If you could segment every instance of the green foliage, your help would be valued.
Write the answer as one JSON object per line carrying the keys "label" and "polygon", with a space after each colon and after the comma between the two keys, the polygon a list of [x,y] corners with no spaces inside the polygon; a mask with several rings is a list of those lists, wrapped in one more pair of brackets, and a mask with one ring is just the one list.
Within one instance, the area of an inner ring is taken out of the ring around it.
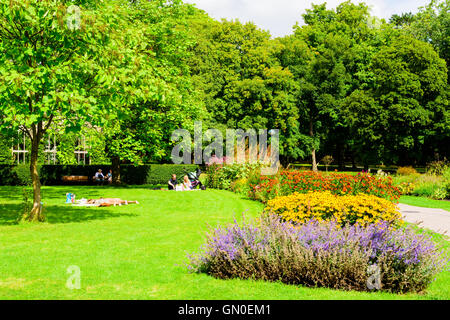
{"label": "green foliage", "polygon": [[450,167],[450,162],[446,160],[443,160],[439,161],[434,161],[427,164],[427,173],[433,175],[444,175],[444,174]]}
{"label": "green foliage", "polygon": [[447,66],[449,66],[450,60],[450,44],[449,40],[450,36],[450,0],[431,0],[429,4],[419,9],[419,11],[415,16],[411,26],[406,31],[412,34],[419,39],[426,42],[430,42],[443,59],[447,60]]}
{"label": "green foliage", "polygon": [[11,139],[8,139],[7,136],[0,134],[0,164],[12,164],[13,160],[11,149],[9,146],[12,144]]}
{"label": "green foliage", "polygon": [[197,169],[198,165],[159,165],[155,164],[149,166],[150,170],[147,171],[146,180],[146,184],[162,184],[166,185],[172,174],[176,174],[179,181],[185,176],[187,172],[193,172]]}
{"label": "green foliage", "polygon": [[[415,15],[406,13],[393,16],[389,24],[370,15],[369,7],[363,3],[344,2],[329,10],[325,4],[314,5],[302,15],[305,24],[295,26],[293,35],[271,40],[270,34],[251,23],[211,19],[202,11],[180,1],[142,1],[108,0],[99,5],[97,1],[76,1],[82,11],[81,29],[71,30],[67,27],[67,8],[72,1],[19,1],[0,0],[0,110],[1,144],[20,129],[32,140],[41,141],[58,126],[58,162],[65,165],[77,163],[73,153],[77,136],[81,133],[87,137],[91,164],[124,163],[138,164],[170,161],[170,134],[174,129],[185,128],[191,131],[195,120],[204,120],[204,127],[227,128],[280,128],[280,150],[282,164],[304,159],[310,154],[319,160],[328,154],[336,160],[332,163],[342,167],[347,159],[367,165],[375,163],[422,165],[437,155],[441,158],[447,156],[450,141],[448,63],[449,0],[434,0]],[[39,163],[44,163],[43,143],[30,152]],[[9,149],[0,147],[0,163],[10,163]],[[226,179],[221,184],[230,186]]]}
{"label": "green foliage", "polygon": [[[298,84],[298,91],[296,95],[302,121],[299,130],[304,136],[303,142],[307,147],[308,151],[314,153],[321,150],[325,144],[333,144],[339,149],[343,148],[349,137],[347,124],[344,117],[342,105],[346,96],[361,85],[361,80],[370,76],[367,71],[367,63],[374,51],[374,41],[377,31],[370,28],[367,22],[371,19],[368,8],[365,4],[353,4],[347,1],[341,4],[334,10],[327,9],[325,4],[319,5],[314,5],[303,14],[305,25],[295,27],[294,35],[288,40],[283,58],[283,65],[289,68],[294,75]],[[294,45],[288,43],[294,41]]]}
{"label": "green foliage", "polygon": [[432,198],[438,200],[443,200],[447,198],[448,198],[449,194],[446,187],[441,187],[436,189],[435,188]]}
{"label": "green foliage", "polygon": [[[19,186],[30,186],[32,182],[30,172],[30,167],[24,164],[14,165],[4,165],[0,164],[0,185]],[[41,168],[42,167],[38,166],[39,173]]]}
{"label": "green foliage", "polygon": [[22,210],[18,216],[17,221],[18,222],[19,222],[25,217],[29,215],[32,208],[32,204],[30,200],[31,198],[32,200],[33,196],[32,189],[25,187],[23,188],[22,189],[22,202],[21,204]]}
{"label": "green foliage", "polygon": [[17,178],[17,184],[15,185],[27,186],[31,185],[32,182],[30,174],[30,169],[28,165],[21,164],[14,167],[12,171],[13,173]]}
{"label": "green foliage", "polygon": [[405,26],[409,26],[414,22],[415,18],[415,16],[410,12],[406,13],[403,13],[399,15],[397,14],[392,15],[390,19],[389,18],[389,23],[395,26],[400,28],[400,27],[404,28]]}
{"label": "green foliage", "polygon": [[393,183],[401,190],[403,195],[411,195],[431,198],[441,200],[450,198],[450,169],[447,168],[442,175],[430,174],[423,174],[399,175],[393,177]]}
{"label": "green foliage", "polygon": [[247,178],[242,178],[236,180],[232,183],[230,188],[233,192],[244,195],[247,195],[250,190],[248,180]]}
{"label": "green foliage", "polygon": [[[74,31],[69,29],[66,24],[68,1],[61,2],[52,0],[38,1],[11,1],[1,0],[0,5],[0,22],[2,26],[0,46],[2,53],[0,57],[0,104],[2,113],[0,124],[3,129],[17,128],[21,127],[32,138],[41,138],[56,116],[61,116],[57,121],[64,121],[67,128],[77,130],[92,111],[103,105],[100,97],[96,97],[91,89],[99,85],[106,89],[113,80],[114,59],[111,59],[109,42],[112,38],[107,36],[114,31],[114,10],[109,1],[99,12],[91,8],[87,4],[82,7],[83,15],[82,27]],[[106,103],[102,106],[108,108],[112,103]]]}
{"label": "green foliage", "polygon": [[[138,166],[130,165],[121,165],[122,179],[125,184],[134,185],[143,185],[148,184],[153,185],[157,185],[161,184],[166,185],[172,174],[176,174],[179,180],[188,172],[194,172],[198,166],[196,165],[152,164],[153,165],[142,165]],[[92,183],[92,178],[100,168],[103,172],[107,172],[111,169],[111,165],[41,165],[39,169],[42,185],[60,185],[65,184],[62,180],[62,176],[68,176],[72,175],[81,176],[88,176],[90,181],[87,183]],[[26,165],[0,165],[0,185],[23,186],[31,185],[30,168]]]}
{"label": "green foliage", "polygon": [[206,185],[211,188],[222,189],[228,190],[234,187],[233,183],[237,180],[244,179],[249,177],[256,171],[260,172],[261,164],[257,163],[253,164],[247,163],[241,164],[235,163],[230,165],[224,165],[212,164],[207,167],[207,178]]}
{"label": "green foliage", "polygon": [[428,197],[433,199],[442,200],[434,197],[436,196],[440,196],[442,188],[437,184],[432,182],[425,181],[417,184],[417,185],[414,189],[411,194],[415,196]]}
{"label": "green foliage", "polygon": [[125,57],[120,63],[121,80],[117,85],[117,91],[124,99],[122,105],[113,112],[101,113],[102,133],[105,137],[105,155],[109,158],[117,158],[137,165],[147,162],[170,160],[170,151],[172,144],[170,140],[172,131],[181,127],[188,129],[193,128],[193,121],[201,117],[201,100],[196,97],[187,65],[189,57],[188,49],[190,42],[185,20],[192,9],[190,5],[186,5],[179,1],[168,1],[159,0],[132,3],[121,10],[120,30],[126,35],[117,38],[116,47]]}
{"label": "green foliage", "polygon": [[76,159],[74,154],[75,150],[75,144],[78,136],[72,133],[68,134],[63,136],[58,139],[57,157],[58,163],[62,164],[63,165],[73,165],[77,164]]}
{"label": "green foliage", "polygon": [[[447,81],[447,69],[445,63],[429,45],[404,35],[397,35],[389,45],[381,47],[378,53],[374,55],[370,63],[375,79],[367,84],[367,90],[355,90],[345,101],[345,115],[349,122],[356,149],[361,153],[372,154],[374,158],[390,162],[402,162],[411,163],[415,159],[420,159],[428,140],[427,133],[435,132],[436,123],[442,123],[440,116],[442,107],[440,98],[446,87]],[[389,131],[384,130],[389,127]]]}
{"label": "green foliage", "polygon": [[281,66],[277,58],[277,52],[281,51],[281,46],[276,42],[270,40],[270,34],[258,28],[252,23],[243,24],[238,21],[215,21],[201,13],[197,13],[191,18],[190,27],[194,36],[195,44],[192,49],[193,55],[189,61],[194,83],[201,95],[210,117],[207,125],[211,128],[216,128],[223,131],[227,128],[239,129],[280,129],[280,153],[286,156],[295,157],[302,156],[301,147],[298,143],[298,129],[299,113],[291,92],[295,90],[295,84],[291,72]]}

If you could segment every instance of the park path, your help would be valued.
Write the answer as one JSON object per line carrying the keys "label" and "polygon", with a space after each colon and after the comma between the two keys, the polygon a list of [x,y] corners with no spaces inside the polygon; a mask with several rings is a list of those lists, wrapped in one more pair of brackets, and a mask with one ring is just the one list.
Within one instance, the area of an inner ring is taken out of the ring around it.
{"label": "park path", "polygon": [[399,205],[400,211],[405,221],[412,223],[416,223],[421,222],[420,226],[424,228],[429,229],[438,233],[445,234],[450,237],[450,212],[446,210],[442,209],[429,208],[419,207],[408,205],[400,203]]}

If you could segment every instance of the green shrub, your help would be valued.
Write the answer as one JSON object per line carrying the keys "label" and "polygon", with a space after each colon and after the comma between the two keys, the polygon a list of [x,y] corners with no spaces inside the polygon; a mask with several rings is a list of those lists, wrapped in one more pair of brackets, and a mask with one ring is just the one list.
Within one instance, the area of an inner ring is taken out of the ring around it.
{"label": "green shrub", "polygon": [[446,160],[441,160],[443,161],[434,161],[428,164],[427,167],[427,173],[431,175],[435,175],[439,176],[444,174],[445,171],[450,167],[450,163]]}
{"label": "green shrub", "polygon": [[249,190],[248,179],[246,178],[240,178],[242,179],[238,179],[231,184],[231,190],[236,193],[241,194],[248,194]]}
{"label": "green shrub", "polygon": [[[194,165],[157,164],[136,166],[126,164],[121,166],[121,179],[124,184],[135,185],[146,185],[144,184],[155,185],[162,184],[166,185],[172,173],[176,174],[180,179],[187,172],[195,171],[198,166]],[[39,167],[41,184],[46,185],[63,185],[62,177],[67,175],[88,176],[90,181],[97,171],[101,168],[103,172],[107,172],[111,169],[111,165],[43,165]],[[31,184],[31,180],[28,165],[0,165],[0,185],[27,185]]]}
{"label": "green shrub", "polygon": [[440,188],[435,189],[433,194],[432,197],[434,199],[439,200],[443,200],[447,198],[448,194],[446,188],[442,187],[438,187]]}
{"label": "green shrub", "polygon": [[446,190],[448,195],[449,193],[450,195],[450,167],[446,169],[443,174],[443,186]]}
{"label": "green shrub", "polygon": [[14,176],[12,171],[13,165],[0,165],[0,185],[15,185],[14,182],[15,181]]}
{"label": "green shrub", "polygon": [[[176,174],[178,180],[181,180],[187,172],[195,172],[199,165],[186,165],[182,164],[178,165],[172,164],[152,164],[147,172],[146,179],[146,184],[167,184],[167,183],[171,176],[171,174]],[[138,182],[134,184],[139,184]]]}
{"label": "green shrub", "polygon": [[438,188],[440,187],[436,184],[428,182],[426,183],[421,182],[423,183],[418,184],[412,192],[411,194],[415,196],[419,196],[433,198],[433,197],[435,194],[436,190],[440,189]]}
{"label": "green shrub", "polygon": [[433,174],[428,174],[398,175],[393,178],[394,185],[398,187],[402,192],[402,194],[406,195],[410,194],[410,195],[427,197],[440,200],[449,198],[450,194],[450,168],[447,168],[441,176]]}
{"label": "green shrub", "polygon": [[199,178],[200,182],[204,185],[208,184],[207,183],[208,175],[204,173],[202,173]]}
{"label": "green shrub", "polygon": [[208,178],[207,181],[207,186],[212,188],[230,190],[232,187],[233,182],[239,179],[247,178],[256,170],[260,171],[258,170],[262,167],[260,163],[256,163],[252,164],[248,163],[241,164],[236,163],[228,165],[212,164],[207,167]]}
{"label": "green shrub", "polygon": [[422,175],[418,174],[419,175],[398,175],[392,176],[394,185],[398,186],[402,184],[410,184],[408,183],[415,184],[420,179]]}
{"label": "green shrub", "polygon": [[[18,165],[0,165],[0,185],[23,186],[31,185],[31,181],[30,170],[29,165],[25,164],[20,164]],[[40,171],[40,166],[38,166],[38,171]]]}
{"label": "green shrub", "polygon": [[[15,185],[26,186],[31,185],[32,183],[29,165],[23,164],[21,164],[16,166],[12,169],[17,178],[17,184]],[[38,170],[39,172],[39,168],[38,166]]]}
{"label": "green shrub", "polygon": [[413,183],[409,182],[405,182],[398,185],[397,186],[397,187],[400,191],[402,195],[412,195],[413,191],[414,193],[415,186]]}

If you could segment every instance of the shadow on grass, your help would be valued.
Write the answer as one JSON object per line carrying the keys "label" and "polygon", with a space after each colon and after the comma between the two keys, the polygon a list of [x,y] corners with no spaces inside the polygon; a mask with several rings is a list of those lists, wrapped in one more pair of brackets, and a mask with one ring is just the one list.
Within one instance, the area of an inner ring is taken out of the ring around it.
{"label": "shadow on grass", "polygon": [[41,191],[43,201],[45,202],[45,199],[58,199],[61,203],[65,202],[67,193],[74,193],[76,196],[77,201],[82,198],[93,199],[99,198],[104,196],[104,190],[100,188],[93,188],[87,187],[83,188],[69,188],[71,187],[63,188],[43,188]]}
{"label": "shadow on grass", "polygon": [[[51,205],[44,208],[44,213],[47,219],[46,222],[51,224],[83,222],[95,220],[101,220],[119,217],[132,217],[137,216],[136,214],[120,212],[116,209],[123,208],[123,207],[100,208],[94,207],[74,207],[70,205],[65,206],[63,205]],[[18,204],[4,204],[0,206],[0,225],[12,225],[17,224],[18,219],[22,213],[22,205]]]}
{"label": "shadow on grass", "polygon": [[[86,187],[85,189],[77,188],[69,188],[71,187],[63,188],[51,188],[43,187],[41,190],[41,196],[45,203],[45,199],[59,199],[64,203],[66,199],[66,193],[76,193],[77,199],[83,197],[87,198],[87,194],[91,198],[98,198],[102,196],[102,192],[105,189],[99,188],[94,188]],[[0,189],[0,199],[15,200],[22,201],[23,197],[23,189],[28,193],[29,198],[32,198],[33,194],[32,188],[27,186],[19,187],[3,187],[3,185]]]}
{"label": "shadow on grass", "polygon": [[13,200],[22,199],[22,189],[20,189],[17,187],[2,187],[0,190],[0,199],[4,199]]}

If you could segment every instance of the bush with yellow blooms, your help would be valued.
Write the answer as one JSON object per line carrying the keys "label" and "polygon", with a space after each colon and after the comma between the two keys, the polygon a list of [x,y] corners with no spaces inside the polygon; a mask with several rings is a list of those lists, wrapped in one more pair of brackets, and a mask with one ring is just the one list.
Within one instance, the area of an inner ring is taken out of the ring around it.
{"label": "bush with yellow blooms", "polygon": [[312,219],[319,221],[326,221],[335,220],[341,225],[358,223],[365,226],[369,224],[385,221],[395,224],[401,224],[401,215],[397,205],[385,199],[372,195],[363,194],[355,195],[347,195],[341,196],[332,194],[329,190],[324,192],[296,193],[286,196],[280,196],[268,201],[264,212],[271,212],[277,214],[285,221],[289,221],[297,224],[306,222]]}

